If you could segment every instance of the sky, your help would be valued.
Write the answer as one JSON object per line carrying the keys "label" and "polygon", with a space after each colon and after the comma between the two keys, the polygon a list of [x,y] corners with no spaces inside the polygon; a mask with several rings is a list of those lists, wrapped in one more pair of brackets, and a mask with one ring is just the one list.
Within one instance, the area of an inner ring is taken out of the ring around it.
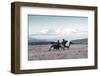
{"label": "sky", "polygon": [[28,18],[28,24],[29,30],[28,28],[29,32],[29,37],[39,38],[42,39],[55,39],[53,38],[58,39],[64,39],[62,38],[70,40],[77,39],[88,38],[88,17],[71,16],[53,16],[37,15],[29,15]]}

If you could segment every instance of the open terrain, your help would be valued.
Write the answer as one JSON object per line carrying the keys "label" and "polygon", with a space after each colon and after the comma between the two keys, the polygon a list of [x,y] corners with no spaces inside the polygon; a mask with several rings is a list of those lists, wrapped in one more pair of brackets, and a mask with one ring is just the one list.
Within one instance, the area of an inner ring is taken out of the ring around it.
{"label": "open terrain", "polygon": [[71,45],[69,49],[65,48],[65,50],[59,49],[61,50],[56,50],[52,49],[51,51],[48,51],[51,45],[49,44],[45,45],[41,44],[43,45],[29,45],[28,48],[28,60],[48,60],[63,59],[74,59],[83,58],[87,58],[88,56],[88,45],[86,44],[75,44]]}

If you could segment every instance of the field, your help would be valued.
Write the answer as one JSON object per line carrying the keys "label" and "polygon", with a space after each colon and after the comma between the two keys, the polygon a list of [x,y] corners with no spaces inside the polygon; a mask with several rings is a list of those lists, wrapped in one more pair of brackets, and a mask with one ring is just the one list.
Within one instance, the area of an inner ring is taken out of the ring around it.
{"label": "field", "polygon": [[75,44],[71,45],[69,49],[65,48],[65,50],[59,49],[61,50],[56,50],[52,49],[51,51],[48,51],[51,45],[47,44],[49,45],[29,45],[28,48],[28,60],[48,60],[63,59],[74,59],[83,58],[87,58],[88,56],[88,52],[87,48],[88,48],[87,44]]}

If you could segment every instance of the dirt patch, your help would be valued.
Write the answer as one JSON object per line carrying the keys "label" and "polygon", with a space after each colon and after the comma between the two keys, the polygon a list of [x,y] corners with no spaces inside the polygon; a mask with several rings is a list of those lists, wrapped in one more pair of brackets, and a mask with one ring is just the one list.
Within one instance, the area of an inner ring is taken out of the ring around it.
{"label": "dirt patch", "polygon": [[84,58],[88,58],[88,49],[87,51],[88,47],[86,44],[73,44],[75,45],[71,45],[71,47],[69,49],[65,48],[65,50],[59,49],[61,50],[57,50],[51,49],[53,50],[49,51],[50,45],[29,45],[28,50],[28,60],[48,60],[63,59],[75,59]]}

